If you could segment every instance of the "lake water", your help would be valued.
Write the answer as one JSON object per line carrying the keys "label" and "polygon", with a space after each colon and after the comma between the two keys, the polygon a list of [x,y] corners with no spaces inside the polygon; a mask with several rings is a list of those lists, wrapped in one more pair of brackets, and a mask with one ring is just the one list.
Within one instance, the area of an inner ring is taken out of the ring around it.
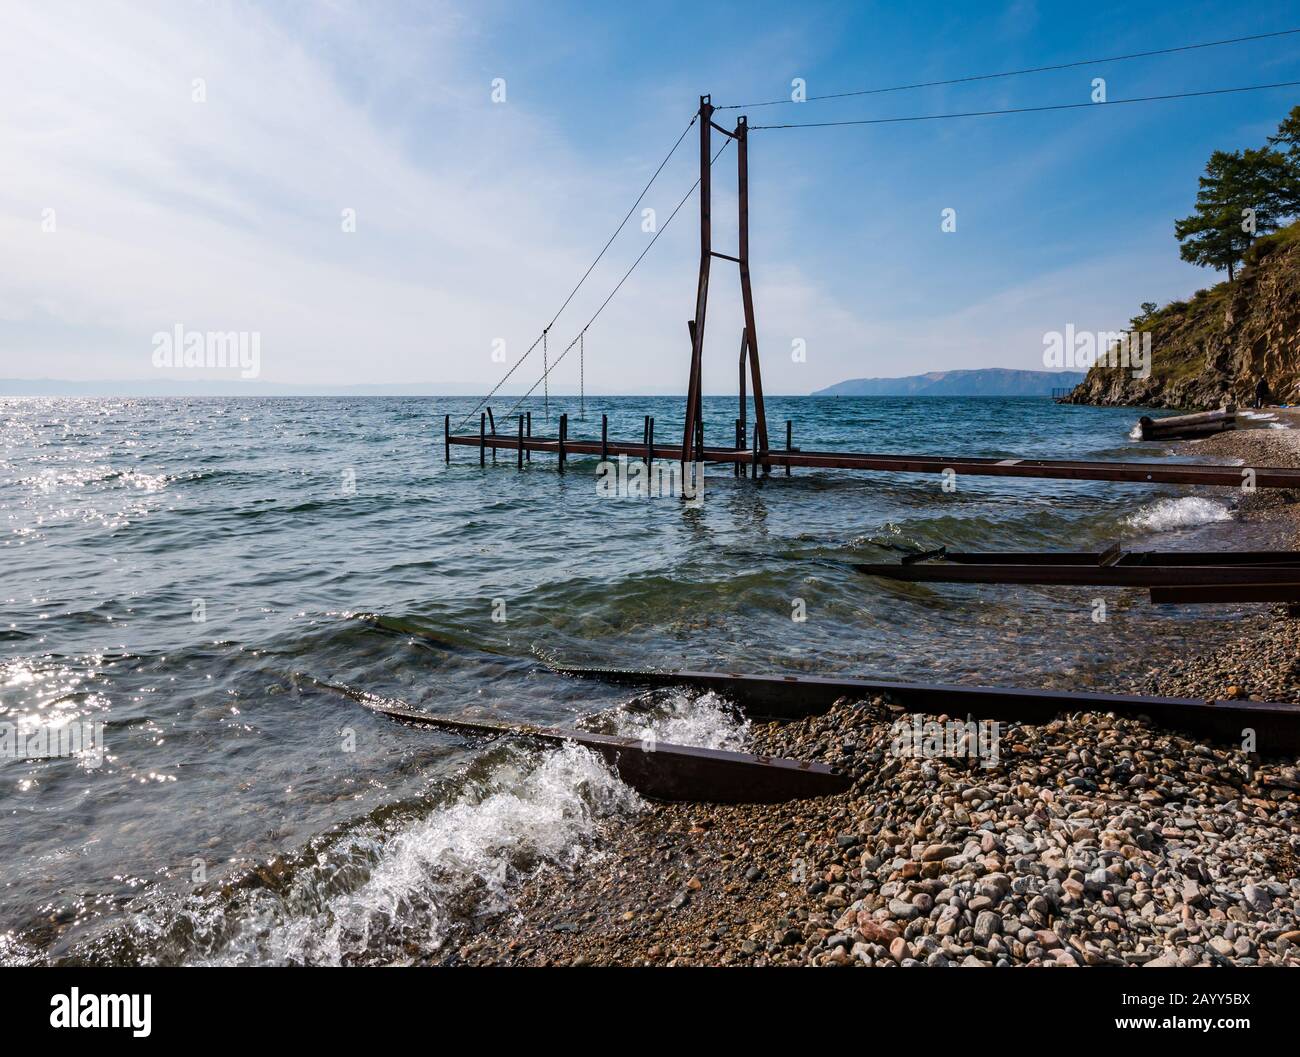
{"label": "lake water", "polygon": [[[718,702],[658,693],[629,709],[629,691],[550,675],[541,661],[880,674],[962,682],[1111,685],[1232,631],[1223,611],[1151,609],[1142,591],[889,584],[863,578],[843,562],[889,560],[914,547],[1101,549],[1119,539],[1140,546],[1273,546],[1270,526],[1233,524],[1234,497],[1227,490],[966,477],[948,494],[937,476],[799,470],[756,481],[711,469],[703,503],[599,496],[594,459],[571,459],[563,476],[545,455],[518,472],[510,455],[480,470],[477,450],[457,447],[443,464],[442,415],[470,413],[472,399],[331,399],[0,399],[0,557],[0,720],[19,730],[103,730],[103,755],[0,759],[0,962],[384,962],[434,956],[458,921],[506,908],[521,875],[542,863],[578,862],[602,816],[639,810],[636,798],[587,753],[481,743],[392,723],[311,684],[309,677],[357,686],[439,712],[570,725],[597,715],[619,731],[654,726],[662,739],[734,746],[744,726]],[[769,398],[773,441],[793,418],[796,446],[866,451],[1069,458],[1170,458],[1168,450],[1127,439],[1138,412],[1022,400]],[[589,399],[585,422],[574,399],[551,399],[551,413],[570,412],[570,436],[599,436],[600,413],[609,413],[611,436],[638,440],[644,413],[656,416],[658,436],[680,438],[682,398]],[[731,442],[735,400],[705,400],[709,443]],[[552,432],[538,403],[533,402],[535,432]],[[1106,599],[1108,620],[1094,623],[1094,597]]]}

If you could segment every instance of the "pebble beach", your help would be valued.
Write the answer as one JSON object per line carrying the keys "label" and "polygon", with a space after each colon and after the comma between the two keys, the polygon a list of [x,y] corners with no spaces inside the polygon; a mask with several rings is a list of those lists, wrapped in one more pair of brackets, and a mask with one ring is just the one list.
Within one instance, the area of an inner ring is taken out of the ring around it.
{"label": "pebble beach", "polygon": [[[574,868],[542,867],[528,879],[510,911],[470,926],[429,960],[446,964],[597,965],[1038,966],[1300,965],[1300,777],[1296,761],[1203,742],[1150,722],[1106,714],[1062,714],[1049,724],[1002,723],[998,761],[899,753],[892,734],[903,713],[885,702],[841,700],[825,715],[789,724],[753,724],[749,751],[828,762],[852,774],[854,786],[842,796],[775,806],[652,805],[605,822],[590,855]],[[1300,701],[1300,622],[1279,605],[1240,621],[1240,635],[1225,645],[1147,670],[1113,671],[1098,682],[1098,689],[1183,696]],[[1229,433],[1187,446],[1198,455],[1261,465],[1300,465],[1300,431],[1258,429]],[[1242,497],[1241,517],[1297,520],[1296,495],[1261,493]]]}

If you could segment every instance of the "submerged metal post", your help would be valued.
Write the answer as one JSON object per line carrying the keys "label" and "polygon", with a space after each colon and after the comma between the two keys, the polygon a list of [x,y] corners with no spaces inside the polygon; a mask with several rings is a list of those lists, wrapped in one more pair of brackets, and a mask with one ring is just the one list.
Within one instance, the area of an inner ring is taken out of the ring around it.
{"label": "submerged metal post", "polygon": [[757,479],[759,475],[759,434],[757,424],[753,436],[752,459],[751,465],[752,469],[752,478]]}
{"label": "submerged metal post", "polygon": [[[490,406],[486,408],[486,413],[488,417],[491,435],[495,438],[497,434],[494,417]],[[495,465],[497,461],[497,449],[494,443],[491,450],[492,452],[492,463]]]}
{"label": "submerged metal post", "polygon": [[608,419],[607,414],[602,414],[601,457],[602,462],[608,462]]}
{"label": "submerged metal post", "polygon": [[567,438],[567,414],[561,414],[559,421],[558,454],[558,468],[560,472],[564,472],[565,452],[564,445]]}
{"label": "submerged metal post", "polygon": [[486,447],[485,443],[486,433],[486,413],[481,413],[480,418],[480,465],[482,468],[485,464]]}
{"label": "submerged metal post", "polygon": [[[526,436],[531,439],[532,434],[531,427],[531,410],[526,413]],[[531,462],[531,448],[529,448],[525,455],[526,461]]]}
{"label": "submerged metal post", "polygon": [[524,416],[520,415],[518,421],[518,439],[517,462],[517,468],[522,470],[524,462]]}
{"label": "submerged metal post", "polygon": [[[792,450],[792,420],[786,420],[786,451],[788,455]],[[785,467],[786,476],[791,476],[791,467],[788,460]]]}
{"label": "submerged metal post", "polygon": [[[692,401],[694,410],[688,413],[688,421],[693,417],[696,427],[692,430],[690,446],[683,447],[683,471],[687,461],[691,461],[693,455],[698,454],[694,449],[699,443],[701,433],[699,426],[702,421],[702,350],[701,346],[701,362],[692,361],[692,371],[695,378],[695,388],[693,398],[688,393],[688,400]],[[687,320],[687,326],[693,351],[696,346],[696,320]]]}
{"label": "submerged metal post", "polygon": [[445,462],[449,465],[450,459],[450,414],[444,415],[444,450]]}
{"label": "submerged metal post", "polygon": [[654,433],[655,419],[652,417],[648,417],[647,424],[647,465],[652,465],[654,457]]}
{"label": "submerged metal post", "polygon": [[739,359],[739,413],[742,421],[747,417],[746,368],[746,359],[748,348],[747,328],[742,328]]}

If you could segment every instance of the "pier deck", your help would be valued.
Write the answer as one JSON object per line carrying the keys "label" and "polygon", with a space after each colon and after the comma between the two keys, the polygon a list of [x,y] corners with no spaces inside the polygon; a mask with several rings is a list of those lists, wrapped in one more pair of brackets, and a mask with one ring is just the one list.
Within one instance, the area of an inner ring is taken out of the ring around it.
{"label": "pier deck", "polygon": [[[1085,480],[1159,484],[1206,485],[1241,488],[1247,470],[1253,470],[1255,488],[1300,488],[1300,468],[1227,466],[1210,464],[1143,461],[1062,460],[962,457],[774,449],[758,452],[746,447],[704,446],[703,462],[765,468],[833,468],[875,472],[926,473],[1042,479]],[[676,461],[682,460],[682,444],[513,435],[488,433],[484,434],[449,434],[444,437],[449,459],[451,445],[478,448],[483,452],[503,451],[574,456],[653,458]]]}

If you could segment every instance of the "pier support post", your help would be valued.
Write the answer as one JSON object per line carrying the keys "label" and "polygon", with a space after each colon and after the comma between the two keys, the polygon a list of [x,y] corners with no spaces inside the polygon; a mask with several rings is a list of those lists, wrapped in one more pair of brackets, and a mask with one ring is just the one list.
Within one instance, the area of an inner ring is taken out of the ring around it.
{"label": "pier support post", "polygon": [[518,439],[517,462],[517,469],[522,470],[524,462],[524,416],[520,415],[518,421]]}
{"label": "pier support post", "polygon": [[[792,420],[786,420],[786,451],[788,455],[793,450],[792,445]],[[791,465],[787,462],[785,469],[786,476],[791,476]]]}
{"label": "pier support post", "polygon": [[[525,412],[526,428],[526,435],[530,440],[532,435],[531,428],[531,411]],[[531,463],[531,448],[529,448],[525,455],[525,460]]]}
{"label": "pier support post", "polygon": [[[745,363],[748,358],[755,412],[754,433],[758,449],[765,458],[771,450],[765,412],[749,258],[748,125],[745,116],[739,116],[734,132],[716,124],[710,95],[700,96],[698,116],[700,123],[700,259],[695,315],[690,322],[691,356],[681,456],[683,462],[704,460],[704,440],[702,428],[702,361],[711,259],[718,256],[738,264],[744,316],[739,359],[739,394],[741,419],[747,418]],[[714,129],[737,142],[738,247],[736,256],[712,250],[711,225],[711,134]],[[764,473],[770,476],[771,466],[764,463]],[[743,450],[744,440],[738,442],[738,451]]]}
{"label": "pier support post", "polygon": [[608,419],[607,414],[602,414],[601,452],[601,462],[608,462]]}
{"label": "pier support post", "polygon": [[567,438],[567,424],[568,418],[567,413],[560,415],[559,422],[558,447],[558,468],[561,473],[564,472],[565,456],[565,442]]}
{"label": "pier support post", "polygon": [[739,359],[739,414],[742,421],[747,418],[746,360],[748,349],[747,328],[742,328]]}
{"label": "pier support post", "polygon": [[648,417],[647,424],[647,452],[646,459],[648,467],[653,464],[654,456],[654,437],[655,419],[652,417]]}
{"label": "pier support post", "polygon": [[445,462],[449,465],[450,459],[450,414],[444,415],[444,452]]}
{"label": "pier support post", "polygon": [[698,411],[701,382],[701,368],[711,257],[711,140],[713,109],[710,95],[700,96],[699,120],[700,124],[700,149],[699,153],[700,175],[699,190],[700,212],[700,261],[697,285],[697,296],[692,333],[692,352],[682,450],[683,472],[687,462],[691,461],[691,449],[696,437],[696,416]]}
{"label": "pier support post", "polygon": [[483,467],[486,463],[486,446],[485,442],[486,436],[486,413],[481,413],[480,418],[480,466]]}
{"label": "pier support post", "polygon": [[749,260],[749,219],[747,118],[741,115],[738,120],[735,132],[737,150],[738,188],[738,251],[741,288],[745,322],[746,343],[748,348],[756,417],[755,433],[763,452],[770,448],[766,422]]}

